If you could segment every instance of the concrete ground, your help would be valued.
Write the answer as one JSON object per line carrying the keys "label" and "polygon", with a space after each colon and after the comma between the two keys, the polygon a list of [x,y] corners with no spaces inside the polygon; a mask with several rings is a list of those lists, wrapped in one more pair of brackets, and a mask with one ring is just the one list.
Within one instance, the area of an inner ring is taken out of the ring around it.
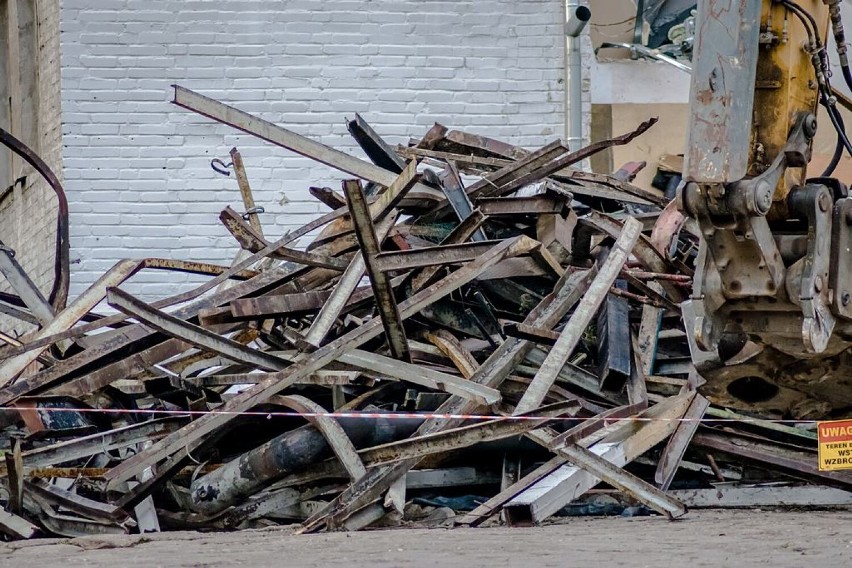
{"label": "concrete ground", "polygon": [[119,567],[284,566],[336,568],[357,566],[384,567],[413,566],[433,567],[518,566],[543,567],[593,566],[597,568],[627,567],[689,567],[770,566],[774,568],[831,567],[852,566],[852,510],[834,511],[691,511],[683,520],[669,522],[660,517],[610,518],[570,518],[545,526],[525,528],[430,529],[396,529],[294,536],[287,526],[227,533],[168,532],[159,534],[38,540],[0,544],[0,566],[30,567],[55,566]]}

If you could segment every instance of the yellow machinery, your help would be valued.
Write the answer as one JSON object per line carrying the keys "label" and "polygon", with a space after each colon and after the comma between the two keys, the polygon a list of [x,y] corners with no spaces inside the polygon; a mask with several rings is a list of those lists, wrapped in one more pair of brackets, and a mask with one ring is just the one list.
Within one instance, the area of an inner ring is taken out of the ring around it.
{"label": "yellow machinery", "polygon": [[[691,299],[682,306],[687,332],[693,334],[698,350],[692,353],[697,362],[703,359],[702,351],[719,354],[722,359],[735,355],[750,342],[763,346],[762,354],[745,365],[722,367],[704,372],[710,392],[795,416],[809,416],[852,404],[852,373],[839,372],[847,362],[852,341],[852,203],[844,184],[830,176],[843,151],[852,152],[834,99],[826,47],[832,31],[846,80],[852,88],[840,15],[840,0],[702,0],[698,3],[687,149],[678,204],[682,211],[696,220],[702,238]],[[819,126],[834,128],[839,138],[834,158],[826,172],[808,172],[817,105],[825,105],[831,124]]]}

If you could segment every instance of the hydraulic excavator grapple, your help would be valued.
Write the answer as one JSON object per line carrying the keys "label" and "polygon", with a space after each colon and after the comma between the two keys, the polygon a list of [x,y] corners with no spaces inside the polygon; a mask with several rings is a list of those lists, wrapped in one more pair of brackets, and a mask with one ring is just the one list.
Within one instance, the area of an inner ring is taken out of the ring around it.
{"label": "hydraulic excavator grapple", "polygon": [[[834,94],[827,47],[832,33],[845,82],[852,87],[838,0],[702,0],[698,2],[687,148],[677,207],[695,221],[701,237],[692,296],[683,306],[684,323],[693,340],[693,359],[706,381],[704,392],[735,407],[757,409],[796,418],[824,417],[852,404],[852,202],[845,183],[831,176],[843,152],[852,152]],[[826,171],[809,172],[812,142],[817,129],[817,105],[823,105],[829,123],[818,126],[836,130],[838,146]]]}

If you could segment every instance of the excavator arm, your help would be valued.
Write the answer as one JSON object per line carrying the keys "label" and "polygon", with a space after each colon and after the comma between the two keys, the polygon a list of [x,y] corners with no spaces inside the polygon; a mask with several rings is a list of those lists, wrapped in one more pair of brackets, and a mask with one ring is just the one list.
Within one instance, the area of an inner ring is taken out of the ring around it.
{"label": "excavator arm", "polygon": [[[748,342],[770,348],[785,365],[802,360],[821,362],[845,352],[852,343],[852,204],[845,185],[825,172],[808,172],[813,137],[817,130],[817,105],[823,104],[838,135],[838,149],[848,145],[832,92],[826,45],[832,29],[844,64],[845,48],[838,0],[699,0],[683,183],[678,194],[678,207],[697,222],[701,238],[692,296],[683,306],[685,326],[695,339],[694,360],[706,359],[706,352],[731,355]],[[781,391],[784,371],[763,364],[759,375]],[[716,376],[737,377],[728,368]]]}

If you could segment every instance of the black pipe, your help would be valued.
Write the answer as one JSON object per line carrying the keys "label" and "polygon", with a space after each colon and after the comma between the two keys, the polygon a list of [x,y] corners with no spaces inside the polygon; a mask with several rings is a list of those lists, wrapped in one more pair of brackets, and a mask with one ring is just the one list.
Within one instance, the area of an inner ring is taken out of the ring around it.
{"label": "black pipe", "polygon": [[[322,434],[310,424],[287,432],[225,464],[220,468],[194,481],[191,486],[192,505],[195,510],[207,514],[216,513],[255,493],[261,488],[288,474],[294,473],[322,460],[332,456],[332,450]],[[336,419],[356,448],[370,447],[406,438],[415,432],[425,419],[415,418],[374,418],[345,417]]]}

